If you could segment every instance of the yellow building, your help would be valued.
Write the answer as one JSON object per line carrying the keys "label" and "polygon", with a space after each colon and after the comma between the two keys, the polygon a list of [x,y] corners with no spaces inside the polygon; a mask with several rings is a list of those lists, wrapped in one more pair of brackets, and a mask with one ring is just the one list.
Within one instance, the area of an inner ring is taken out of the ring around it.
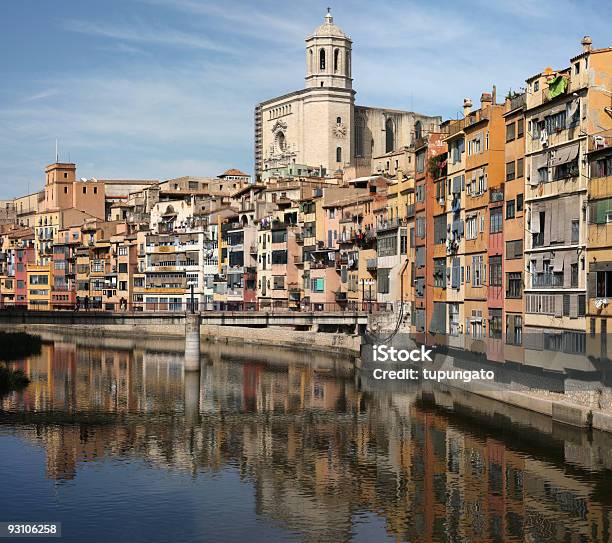
{"label": "yellow building", "polygon": [[51,291],[53,283],[52,265],[46,265],[28,264],[27,269],[27,290],[28,310],[51,310]]}

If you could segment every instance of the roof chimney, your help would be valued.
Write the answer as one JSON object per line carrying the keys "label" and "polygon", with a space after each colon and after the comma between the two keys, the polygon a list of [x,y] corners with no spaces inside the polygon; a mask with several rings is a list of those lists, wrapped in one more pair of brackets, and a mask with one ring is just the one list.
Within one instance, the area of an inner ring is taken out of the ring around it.
{"label": "roof chimney", "polygon": [[591,51],[592,47],[592,40],[590,36],[584,36],[581,42],[582,48],[583,48],[583,52],[587,52]]}
{"label": "roof chimney", "polygon": [[493,85],[492,88],[492,102],[494,106],[496,103],[496,85]]}
{"label": "roof chimney", "polygon": [[463,111],[464,117],[466,117],[470,114],[472,106],[472,100],[469,98],[465,98],[463,104]]}
{"label": "roof chimney", "polygon": [[483,108],[485,103],[490,103],[492,102],[492,98],[491,93],[485,92],[483,92],[480,99],[481,104],[481,108]]}

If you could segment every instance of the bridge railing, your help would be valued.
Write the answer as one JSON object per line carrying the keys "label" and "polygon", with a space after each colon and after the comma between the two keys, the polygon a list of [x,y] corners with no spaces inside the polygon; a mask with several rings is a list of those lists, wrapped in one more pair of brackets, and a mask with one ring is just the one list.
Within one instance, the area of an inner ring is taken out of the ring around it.
{"label": "bridge railing", "polygon": [[134,314],[148,313],[189,313],[193,311],[197,313],[216,312],[264,312],[268,313],[331,312],[335,313],[352,312],[363,312],[370,313],[395,312],[398,304],[372,301],[359,301],[312,303],[296,302],[284,300],[273,300],[244,302],[240,301],[197,303],[192,307],[191,302],[148,302],[136,303],[122,302],[113,303],[94,301],[95,302],[81,300],[78,304],[63,304],[59,306],[47,306],[29,307],[24,304],[18,304],[5,302],[0,305],[0,311],[9,313],[14,312],[56,311],[61,312],[89,312]]}

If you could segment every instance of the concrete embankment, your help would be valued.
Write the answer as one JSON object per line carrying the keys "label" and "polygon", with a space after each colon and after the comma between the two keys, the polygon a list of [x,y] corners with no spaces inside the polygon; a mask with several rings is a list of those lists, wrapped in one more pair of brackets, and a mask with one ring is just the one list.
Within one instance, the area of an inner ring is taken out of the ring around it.
{"label": "concrete embankment", "polygon": [[[612,433],[612,390],[598,382],[577,380],[559,372],[554,373],[555,378],[549,376],[539,370],[529,373],[531,369],[524,367],[515,370],[512,366],[488,361],[469,352],[439,353],[433,354],[433,362],[413,364],[373,361],[372,345],[364,344],[362,350],[358,365],[363,380],[368,382],[368,387],[389,390],[397,389],[399,381],[387,378],[375,378],[373,370],[398,370],[413,366],[420,374],[418,383],[420,388],[432,385],[432,381],[425,381],[420,373],[422,369],[450,374],[454,372],[470,372],[484,368],[493,372],[495,379],[491,381],[474,380],[467,382],[460,378],[446,379],[439,383],[433,381],[433,386],[459,390],[477,396],[543,415],[558,423],[586,429],[590,428]],[[393,340],[395,348],[409,350],[418,348],[416,343],[409,337],[403,336]],[[552,383],[558,385],[548,388],[544,385]]]}
{"label": "concrete embankment", "polygon": [[[289,327],[272,327],[258,328],[234,326],[226,326],[202,324],[200,328],[200,338],[204,341],[263,345],[312,350],[350,356],[359,356],[361,340],[359,335],[335,332],[320,332],[295,330]],[[28,324],[18,324],[4,327],[32,333],[43,330],[76,335],[116,338],[132,338],[136,337],[185,339],[185,324],[150,324],[134,325],[116,324],[94,325]]]}

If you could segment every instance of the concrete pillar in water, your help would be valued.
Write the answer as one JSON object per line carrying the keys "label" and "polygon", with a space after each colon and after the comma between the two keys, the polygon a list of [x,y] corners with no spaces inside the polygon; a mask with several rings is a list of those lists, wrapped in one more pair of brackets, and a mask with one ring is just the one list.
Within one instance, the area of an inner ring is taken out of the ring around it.
{"label": "concrete pillar in water", "polygon": [[200,367],[200,323],[198,314],[192,314],[188,313],[185,317],[185,365],[184,367],[186,371],[199,371]]}

